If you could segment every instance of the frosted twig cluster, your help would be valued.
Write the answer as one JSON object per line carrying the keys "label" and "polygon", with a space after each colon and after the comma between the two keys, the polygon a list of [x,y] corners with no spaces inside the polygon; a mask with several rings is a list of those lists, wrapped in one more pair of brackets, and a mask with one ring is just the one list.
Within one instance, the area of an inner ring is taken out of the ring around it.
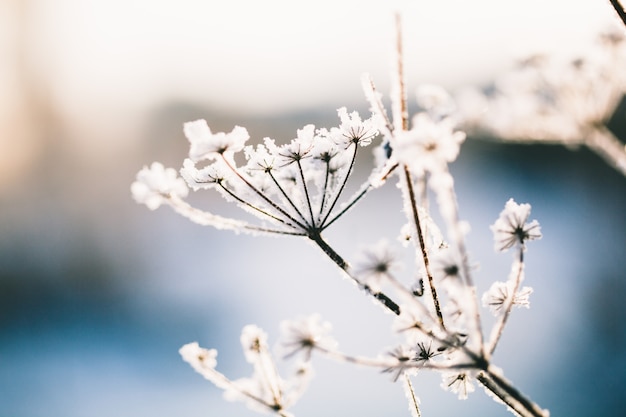
{"label": "frosted twig cluster", "polygon": [[[394,348],[383,350],[378,357],[361,357],[341,351],[330,334],[330,325],[314,315],[283,323],[285,356],[301,358],[293,377],[283,380],[267,347],[267,335],[255,325],[244,328],[241,339],[245,356],[254,368],[252,377],[233,381],[216,370],[216,351],[204,349],[193,343],[181,347],[180,354],[198,372],[226,393],[226,398],[245,401],[253,409],[291,417],[289,408],[299,397],[309,377],[311,355],[319,354],[336,360],[377,368],[403,384],[413,416],[421,416],[418,397],[410,380],[421,369],[442,373],[442,387],[457,394],[461,400],[468,397],[477,382],[516,415],[537,417],[549,415],[507,380],[490,361],[514,307],[528,307],[532,288],[523,286],[526,243],[542,237],[538,221],[529,220],[531,206],[509,200],[492,226],[496,251],[516,251],[508,279],[496,283],[480,298],[474,285],[465,239],[469,226],[460,218],[453,178],[447,166],[457,158],[466,134],[457,129],[453,99],[440,87],[422,85],[416,93],[420,110],[409,121],[404,80],[400,23],[398,18],[397,55],[394,64],[391,115],[386,112],[382,97],[368,75],[361,79],[372,117],[365,118],[344,108],[338,109],[339,125],[330,129],[305,125],[290,142],[280,145],[268,137],[255,146],[247,145],[249,135],[245,128],[236,127],[230,132],[213,133],[203,119],[184,124],[184,132],[190,144],[189,158],[183,161],[180,178],[175,170],[156,163],[141,170],[131,187],[134,199],[154,210],[164,203],[196,223],[243,233],[305,238],[313,242],[349,279],[390,313],[390,325],[402,339]],[[341,255],[321,235],[369,193],[394,178],[403,194],[400,203],[406,216],[406,225],[398,232],[405,243],[414,247],[416,282],[404,283],[397,275],[398,260],[390,243],[382,241],[365,250],[354,266]],[[220,216],[194,207],[185,202],[189,190],[214,190],[259,220],[253,223]],[[361,149],[372,145],[377,159],[366,182],[350,197],[343,196]],[[497,317],[490,333],[483,332],[481,314],[488,310]],[[428,198],[444,223],[438,225],[431,219]]]}
{"label": "frosted twig cluster", "polygon": [[593,53],[564,63],[545,55],[535,55],[520,62],[514,70],[497,79],[487,93],[474,89],[469,89],[459,95],[460,105],[466,128],[508,142],[531,143],[556,143],[571,147],[585,146],[597,154],[618,171],[626,176],[626,147],[607,126],[613,117],[619,117],[620,124],[625,122],[623,115],[615,113],[626,92],[626,39],[623,26],[617,30],[605,32],[598,37]]}

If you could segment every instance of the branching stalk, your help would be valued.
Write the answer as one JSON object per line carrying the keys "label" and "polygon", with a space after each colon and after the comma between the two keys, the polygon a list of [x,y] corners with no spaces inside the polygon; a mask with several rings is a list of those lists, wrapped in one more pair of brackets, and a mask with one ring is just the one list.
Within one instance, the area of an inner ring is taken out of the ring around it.
{"label": "branching stalk", "polygon": [[354,145],[353,143],[354,149],[349,167],[346,173],[342,183],[334,198],[334,199],[329,208],[327,212],[319,226],[322,230],[323,229],[327,220],[338,201],[348,181],[348,179],[351,174],[355,164],[358,147],[355,143]]}

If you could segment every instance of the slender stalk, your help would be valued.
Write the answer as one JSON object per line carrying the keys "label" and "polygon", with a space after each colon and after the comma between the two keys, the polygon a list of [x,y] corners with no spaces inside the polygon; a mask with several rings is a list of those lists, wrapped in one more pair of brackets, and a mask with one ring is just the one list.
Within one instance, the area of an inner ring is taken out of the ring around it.
{"label": "slender stalk", "polygon": [[228,168],[254,192],[258,195],[272,207],[282,214],[288,219],[299,226],[304,230],[307,230],[307,226],[301,223],[279,206],[262,192],[259,190],[244,177],[241,174],[238,170],[234,168],[227,158],[226,159],[222,153],[222,158]]}
{"label": "slender stalk", "polygon": [[518,257],[518,268],[515,275],[513,288],[509,294],[507,294],[507,298],[504,302],[503,307],[503,311],[498,321],[494,327],[489,345],[488,354],[492,355],[496,347],[503,332],[513,307],[515,300],[515,298],[521,282],[524,266],[523,248],[520,246]]}
{"label": "slender stalk", "polygon": [[406,372],[403,374],[404,378],[405,389],[407,393],[407,397],[409,401],[409,405],[410,409],[415,411],[414,416],[417,417],[421,417],[421,413],[419,405],[419,401],[416,395],[411,382],[410,378]]}
{"label": "slender stalk", "polygon": [[352,200],[339,212],[329,221],[324,224],[321,228],[321,232],[327,228],[350,209],[369,191],[373,188],[369,183],[362,191],[358,193],[354,199]]}
{"label": "slender stalk", "polygon": [[[269,353],[264,345],[260,349],[258,358],[261,375],[269,392],[271,393],[274,404],[279,406],[282,402],[282,393],[280,387],[275,382],[279,380],[278,372],[275,365],[269,356]],[[265,356],[266,360],[263,360]]]}
{"label": "slender stalk", "polygon": [[391,85],[398,90],[391,95],[395,97],[392,108],[394,126],[396,130],[401,131],[408,130],[408,114],[406,92],[404,80],[403,50],[402,21],[399,13],[395,15],[396,35],[396,67],[394,73],[398,78]]}
{"label": "slender stalk", "polygon": [[321,200],[320,204],[318,218],[318,223],[321,219],[321,214],[323,213],[327,195],[328,193],[328,187],[330,176],[330,162],[328,159],[326,162],[325,176],[324,183]]}
{"label": "slender stalk", "polygon": [[430,290],[437,317],[441,326],[445,329],[445,325],[443,315],[441,310],[440,303],[430,268],[429,258],[417,205],[416,198],[412,182],[412,177],[408,168],[409,167],[404,166],[405,186],[406,186],[410,202],[411,208],[412,221],[416,229],[416,232],[425,270],[428,280]]}
{"label": "slender stalk", "polygon": [[[472,302],[468,305],[472,308],[471,314],[475,326],[474,333],[474,337],[480,344],[481,351],[484,350],[484,344],[478,299],[475,286],[471,275],[464,235],[461,225],[456,195],[454,187],[451,183],[450,186],[444,188],[438,187],[435,191],[437,195],[437,200],[439,211],[442,215],[446,224],[450,238],[456,245],[460,257],[461,271],[461,275],[467,288],[471,293]],[[447,166],[444,172],[437,175],[450,175]]]}
{"label": "slender stalk", "polygon": [[230,190],[224,186],[220,181],[218,184],[220,188],[224,190],[228,194],[237,201],[246,206],[262,214],[271,218],[272,219],[291,227],[295,228],[294,224],[289,223],[283,219],[271,214],[260,208],[244,200],[240,197],[235,194]]}
{"label": "slender stalk", "polygon": [[334,198],[334,199],[322,221],[319,225],[320,230],[322,230],[327,220],[338,201],[344,189],[351,174],[355,164],[358,147],[356,144],[353,144],[354,149],[350,164],[347,171],[343,181],[337,193]]}
{"label": "slender stalk", "polygon": [[349,265],[322,237],[319,233],[315,232],[308,235],[309,238],[316,243],[329,258],[343,270],[346,275],[352,279],[359,287],[382,303],[385,307],[396,315],[400,315],[400,307],[392,299],[382,292],[375,292],[368,286],[363,284],[351,273]]}
{"label": "slender stalk", "polygon": [[372,79],[369,75],[365,75],[362,79],[362,83],[366,98],[370,105],[372,113],[379,116],[384,123],[384,127],[386,131],[382,132],[385,136],[390,137],[394,131],[394,127],[387,115],[383,104],[377,91]]}
{"label": "slender stalk", "polygon": [[298,160],[297,163],[304,191],[311,220],[311,225],[315,225],[315,218],[313,214],[312,206],[309,195],[308,188],[306,184],[306,181],[300,160]]}
{"label": "slender stalk", "polygon": [[626,12],[623,6],[621,5],[619,0],[610,0],[610,2],[617,14],[625,25],[626,25]]}
{"label": "slender stalk", "polygon": [[224,388],[229,387],[233,390],[267,408],[271,411],[276,412],[281,416],[287,417],[289,416],[285,412],[281,411],[282,406],[279,402],[275,402],[275,404],[271,404],[247,390],[242,388],[238,385],[219,372],[213,369],[209,369],[211,377],[204,376],[216,385],[216,386]]}
{"label": "slender stalk", "polygon": [[[350,209],[363,197],[370,191],[375,188],[373,184],[369,181],[362,186],[362,190],[355,195],[345,206],[341,211],[334,216],[331,220],[326,222],[323,226],[320,227],[320,231],[323,231],[333,223]],[[398,166],[398,164],[394,164],[396,165],[391,166],[387,172],[380,177],[380,181],[385,181]]]}
{"label": "slender stalk", "polygon": [[303,221],[307,226],[313,226],[308,224],[308,222],[292,200],[287,194],[276,178],[272,173],[271,170],[268,174],[286,200],[296,212],[298,215]]}
{"label": "slender stalk", "polygon": [[549,412],[541,409],[538,405],[528,398],[517,389],[507,380],[490,367],[478,374],[477,378],[480,383],[521,417],[545,417],[549,416]]}
{"label": "slender stalk", "polygon": [[305,232],[285,231],[261,227],[254,225],[245,222],[219,216],[193,207],[183,200],[175,196],[169,195],[164,195],[168,204],[179,214],[197,224],[205,226],[210,226],[224,230],[232,230],[236,232],[255,233],[261,233],[296,236],[306,236]]}
{"label": "slender stalk", "polygon": [[408,369],[426,369],[438,371],[445,370],[462,370],[475,369],[474,363],[462,363],[454,365],[449,365],[428,361],[422,362],[412,361],[404,363],[400,363],[390,358],[373,358],[362,356],[354,356],[337,350],[333,350],[320,346],[315,345],[315,350],[327,357],[340,362],[352,363],[357,365],[375,368],[381,368],[386,369],[398,366]]}

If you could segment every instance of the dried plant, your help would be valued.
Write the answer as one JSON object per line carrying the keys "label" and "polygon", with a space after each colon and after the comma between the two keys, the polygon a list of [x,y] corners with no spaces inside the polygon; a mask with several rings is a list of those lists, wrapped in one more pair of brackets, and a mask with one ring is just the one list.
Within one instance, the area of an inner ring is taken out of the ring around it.
{"label": "dried plant", "polygon": [[[416,97],[421,110],[409,121],[403,71],[401,25],[398,17],[391,118],[387,115],[382,98],[368,75],[361,80],[372,115],[366,119],[344,108],[338,109],[339,126],[328,129],[305,125],[291,142],[280,145],[268,138],[256,146],[246,145],[249,137],[247,130],[237,126],[229,133],[213,133],[203,119],[184,124],[184,132],[190,143],[189,158],[184,161],[180,178],[175,170],[156,163],[141,170],[131,188],[135,200],[153,209],[165,204],[196,223],[242,233],[310,239],[360,289],[382,306],[381,310],[389,313],[391,327],[401,336],[398,345],[376,357],[355,356],[339,350],[328,325],[316,315],[283,322],[285,356],[300,358],[291,377],[281,377],[268,347],[267,334],[253,324],[244,328],[241,337],[244,354],[255,370],[250,378],[232,380],[217,370],[216,351],[191,342],[180,349],[181,355],[195,370],[223,391],[228,399],[242,401],[260,412],[271,412],[284,417],[293,415],[289,410],[303,392],[311,373],[310,360],[313,354],[374,368],[389,374],[404,387],[413,416],[420,416],[419,400],[411,381],[420,369],[442,373],[442,387],[464,400],[478,384],[517,416],[548,416],[548,412],[523,395],[491,361],[514,307],[528,307],[532,289],[523,285],[527,242],[541,238],[540,224],[530,219],[530,205],[509,200],[492,226],[496,251],[515,251],[510,274],[505,281],[497,282],[481,297],[477,294],[466,246],[467,224],[461,218],[449,165],[457,158],[466,134],[458,130],[452,99],[441,87],[420,86]],[[324,232],[378,187],[394,179],[400,187],[406,224],[400,232],[403,241],[414,248],[417,278],[412,283],[401,282],[397,273],[400,262],[391,244],[383,240],[364,251],[361,260],[351,265],[323,236]],[[189,190],[213,190],[260,220],[253,223],[205,212],[185,202]],[[347,199],[343,194],[353,173],[358,153],[367,146],[374,146],[375,162],[365,183]],[[490,332],[484,332],[481,317],[487,311],[497,318]],[[434,223],[427,200],[433,196],[441,225]]]}

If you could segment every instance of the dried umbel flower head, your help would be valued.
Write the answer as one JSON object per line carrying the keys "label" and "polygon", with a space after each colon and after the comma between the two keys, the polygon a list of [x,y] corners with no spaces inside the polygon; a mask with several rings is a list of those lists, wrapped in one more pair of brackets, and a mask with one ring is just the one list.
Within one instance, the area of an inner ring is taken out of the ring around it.
{"label": "dried umbel flower head", "polygon": [[491,227],[494,234],[495,248],[498,251],[504,251],[512,247],[517,246],[524,248],[527,241],[538,239],[542,238],[540,224],[535,220],[527,223],[531,208],[530,204],[517,204],[513,199],[509,199],[499,217]]}

